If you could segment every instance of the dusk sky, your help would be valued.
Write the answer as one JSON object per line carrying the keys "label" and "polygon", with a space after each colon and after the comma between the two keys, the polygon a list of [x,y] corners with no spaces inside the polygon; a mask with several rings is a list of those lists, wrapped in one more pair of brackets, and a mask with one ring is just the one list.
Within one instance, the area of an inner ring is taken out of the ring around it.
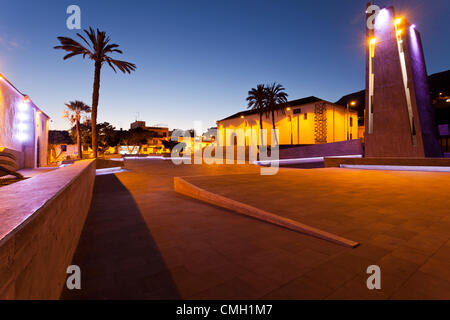
{"label": "dusk sky", "polygon": [[[205,128],[215,125],[215,121],[245,109],[247,92],[258,83],[278,82],[284,85],[291,100],[313,95],[334,102],[344,95],[364,88],[365,54],[365,0],[317,1],[265,1],[241,0],[217,1],[213,0],[155,1],[132,0],[124,1],[100,0],[92,1],[3,1],[0,13],[0,72],[52,118],[50,129],[69,129],[69,123],[62,118],[64,103],[76,99],[91,104],[93,73],[93,63],[78,56],[63,62],[64,51],[52,49],[58,42],[56,36],[75,37],[80,30],[67,30],[66,25],[66,7],[72,3],[81,6],[82,28],[97,27],[107,32],[125,53],[113,57],[137,64],[137,71],[131,74],[114,73],[107,65],[103,66],[98,122],[108,121],[116,127],[127,129],[136,118],[147,121],[147,125],[166,124],[171,128],[192,128],[195,120],[201,120]],[[428,74],[450,69],[450,0],[419,0],[375,1],[379,5],[394,5],[397,12],[416,25],[422,36]]]}

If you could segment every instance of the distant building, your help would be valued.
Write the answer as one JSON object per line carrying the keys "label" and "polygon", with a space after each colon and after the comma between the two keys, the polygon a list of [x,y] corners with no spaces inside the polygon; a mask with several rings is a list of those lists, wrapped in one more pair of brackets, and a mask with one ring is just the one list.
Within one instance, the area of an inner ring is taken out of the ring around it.
{"label": "distant building", "polygon": [[76,143],[72,139],[68,131],[64,130],[50,130],[48,134],[49,138],[48,139],[48,153],[49,163],[57,163],[64,160],[73,160],[78,158],[78,147]]}
{"label": "distant building", "polygon": [[145,121],[136,121],[130,124],[130,129],[143,128],[145,127]]}
{"label": "distant building", "polygon": [[[277,137],[279,145],[305,145],[327,143],[347,140],[358,139],[358,120],[357,111],[349,106],[349,108],[339,105],[312,96],[306,98],[290,101],[287,107],[281,107],[275,113],[275,125],[279,132]],[[244,143],[248,147],[250,139],[260,140],[260,116],[257,111],[250,110],[237,113],[221,120],[217,121],[217,130],[221,137],[222,141],[218,141],[220,145],[228,146],[237,144],[237,138],[232,130],[241,129],[245,130],[252,129],[253,134],[257,134],[256,138],[247,136]],[[271,145],[270,129],[273,129],[272,116],[262,115],[263,128],[268,130],[267,133],[268,145]]]}
{"label": "distant building", "polygon": [[17,157],[18,161],[17,166],[20,168],[33,168],[47,165],[48,125],[49,116],[36,106],[30,98],[23,94],[10,83],[4,76],[0,74],[0,91],[1,95],[0,104],[0,150],[12,153]]}
{"label": "distant building", "polygon": [[146,122],[144,121],[136,121],[130,124],[130,129],[134,129],[141,128],[147,131],[155,133],[154,134],[155,138],[165,138],[169,137],[169,131],[167,126],[146,126]]}
{"label": "distant building", "polygon": [[136,121],[130,124],[130,130],[133,130],[141,128],[149,133],[147,136],[147,144],[140,147],[134,146],[120,146],[120,154],[135,154],[138,152],[144,154],[151,154],[168,152],[161,141],[170,139],[168,126],[146,126],[146,121]]}

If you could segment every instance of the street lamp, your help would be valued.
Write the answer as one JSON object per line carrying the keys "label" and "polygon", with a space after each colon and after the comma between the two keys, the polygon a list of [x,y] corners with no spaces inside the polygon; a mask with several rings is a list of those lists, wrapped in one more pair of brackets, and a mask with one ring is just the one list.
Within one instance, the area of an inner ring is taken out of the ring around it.
{"label": "street lamp", "polygon": [[[290,123],[291,129],[290,135],[291,139],[291,145],[293,145],[293,134],[292,130],[293,132],[292,125],[292,115],[289,114],[288,117]],[[290,112],[291,110],[290,106],[289,108],[288,106],[286,109],[287,112]]]}
{"label": "street lamp", "polygon": [[347,111],[346,109],[347,113],[347,140],[350,140],[349,127],[349,120],[350,116],[349,109],[350,104],[351,106],[355,106],[356,105],[356,101],[349,101],[351,102],[347,102]]}

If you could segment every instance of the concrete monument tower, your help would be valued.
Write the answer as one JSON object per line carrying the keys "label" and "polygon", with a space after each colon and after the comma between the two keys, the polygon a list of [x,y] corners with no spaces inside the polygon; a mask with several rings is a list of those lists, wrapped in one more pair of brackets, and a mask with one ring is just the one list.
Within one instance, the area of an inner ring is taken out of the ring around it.
{"label": "concrete monument tower", "polygon": [[367,28],[366,79],[365,142],[365,151],[366,157],[406,157],[417,158],[442,156],[438,138],[438,131],[434,118],[434,114],[427,81],[427,74],[420,35],[415,26],[410,24],[405,18],[396,15],[393,7],[380,9],[374,20],[373,28]]}

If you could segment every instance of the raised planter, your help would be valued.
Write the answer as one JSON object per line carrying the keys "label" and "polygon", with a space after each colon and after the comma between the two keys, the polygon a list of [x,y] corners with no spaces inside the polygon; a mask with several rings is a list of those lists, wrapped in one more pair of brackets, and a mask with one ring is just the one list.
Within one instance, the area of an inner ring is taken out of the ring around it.
{"label": "raised planter", "polygon": [[67,268],[71,263],[91,202],[95,176],[95,160],[83,160],[64,168],[59,169],[4,187],[0,188],[0,299],[58,299],[65,283]]}

